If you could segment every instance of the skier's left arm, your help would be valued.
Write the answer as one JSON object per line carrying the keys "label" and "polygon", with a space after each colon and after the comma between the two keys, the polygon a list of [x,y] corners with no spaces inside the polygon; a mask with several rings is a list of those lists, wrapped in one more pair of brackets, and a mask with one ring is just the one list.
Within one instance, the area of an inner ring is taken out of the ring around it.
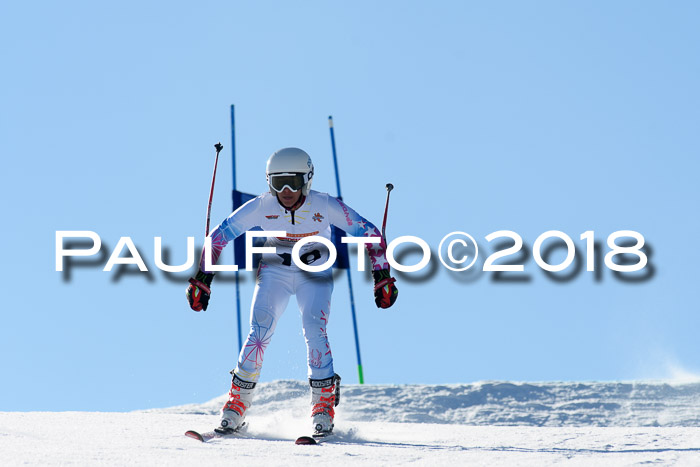
{"label": "skier's left arm", "polygon": [[330,223],[343,230],[350,235],[358,237],[372,237],[381,239],[379,243],[364,244],[372,264],[372,271],[374,282],[374,294],[377,307],[388,308],[393,305],[398,295],[398,291],[395,285],[395,278],[391,277],[390,267],[386,257],[386,241],[376,226],[345,204],[342,200],[329,196],[329,219]]}

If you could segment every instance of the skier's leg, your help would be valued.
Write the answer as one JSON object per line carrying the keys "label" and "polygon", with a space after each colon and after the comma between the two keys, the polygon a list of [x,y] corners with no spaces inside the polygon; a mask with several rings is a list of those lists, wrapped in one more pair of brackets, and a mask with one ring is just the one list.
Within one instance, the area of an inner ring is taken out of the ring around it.
{"label": "skier's leg", "polygon": [[327,334],[327,326],[330,314],[331,295],[333,290],[333,282],[330,270],[316,273],[297,272],[296,295],[302,319],[303,331],[307,346],[308,377],[312,379],[323,379],[334,376],[332,356]]}
{"label": "skier's leg", "polygon": [[334,408],[336,404],[336,395],[340,379],[334,372],[332,355],[327,334],[327,326],[330,314],[330,304],[333,287],[332,277],[329,270],[328,274],[317,274],[311,275],[303,273],[305,279],[297,281],[296,294],[302,317],[303,330],[307,345],[308,375],[311,388],[312,420],[312,427],[317,434],[332,432],[334,417]]}
{"label": "skier's leg", "polygon": [[248,336],[240,353],[235,373],[241,378],[247,381],[257,382],[262,366],[265,349],[269,343],[279,318],[284,311],[292,293],[292,277],[288,270],[281,267],[268,266],[261,263],[256,279],[256,285],[251,306],[250,330]]}
{"label": "skier's leg", "polygon": [[250,407],[255,386],[259,377],[262,366],[265,349],[269,343],[279,318],[286,308],[292,291],[290,273],[279,268],[266,266],[263,262],[258,271],[253,299],[251,307],[251,328],[246,341],[240,353],[237,365],[233,373],[232,386],[229,394],[229,398],[222,410],[221,428],[232,430],[241,426],[245,417],[246,410]]}

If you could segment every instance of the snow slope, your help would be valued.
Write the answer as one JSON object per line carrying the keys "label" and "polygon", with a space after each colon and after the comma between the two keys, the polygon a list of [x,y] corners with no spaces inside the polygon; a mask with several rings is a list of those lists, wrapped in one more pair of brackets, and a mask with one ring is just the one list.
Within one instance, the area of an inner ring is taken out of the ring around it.
{"label": "snow slope", "polygon": [[[338,410],[339,421],[361,421],[406,422],[477,425],[560,426],[700,426],[700,383],[674,384],[659,382],[599,383],[536,383],[481,382],[472,384],[434,385],[342,385],[341,404]],[[308,387],[306,382],[294,381],[278,381],[260,384],[254,404],[248,415],[288,412],[291,417],[304,417],[308,411]],[[227,397],[223,395],[204,404],[196,404],[158,410],[168,413],[217,414]]]}
{"label": "snow slope", "polygon": [[248,438],[223,440],[203,444],[183,436],[187,429],[209,429],[215,426],[224,396],[203,404],[125,413],[52,412],[0,413],[0,465],[232,465],[309,465],[318,462],[346,465],[444,464],[449,465],[543,465],[561,463],[568,465],[624,465],[650,463],[686,465],[700,465],[700,384],[673,385],[662,383],[506,383],[492,382],[461,385],[344,386],[336,420],[337,441],[319,446],[295,446],[291,440],[307,431],[309,409],[306,383],[292,380],[261,384],[254,404],[249,413]]}

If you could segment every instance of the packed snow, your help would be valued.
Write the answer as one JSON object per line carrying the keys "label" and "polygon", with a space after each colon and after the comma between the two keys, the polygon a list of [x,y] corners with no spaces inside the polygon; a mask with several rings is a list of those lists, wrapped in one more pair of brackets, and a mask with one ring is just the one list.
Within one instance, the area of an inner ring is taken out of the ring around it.
{"label": "packed snow", "polygon": [[216,426],[225,395],[205,403],[127,413],[49,412],[0,412],[0,465],[231,465],[312,465],[316,463],[375,465],[418,464],[543,465],[549,464],[584,465],[600,464],[625,465],[656,463],[663,465],[700,465],[700,383],[674,384],[659,382],[603,383],[526,383],[492,382],[452,385],[343,385],[336,420],[336,438],[320,446],[296,446],[293,439],[310,431],[308,384],[301,381],[279,381],[260,384],[248,416],[249,428],[240,439],[225,439],[202,443],[183,436],[187,429],[206,431]]}

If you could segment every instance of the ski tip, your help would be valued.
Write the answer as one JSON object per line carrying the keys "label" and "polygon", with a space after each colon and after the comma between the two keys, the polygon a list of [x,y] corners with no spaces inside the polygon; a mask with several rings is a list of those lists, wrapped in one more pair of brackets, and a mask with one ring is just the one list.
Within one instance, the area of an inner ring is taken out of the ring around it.
{"label": "ski tip", "polygon": [[300,436],[295,442],[295,444],[300,445],[313,445],[317,444],[317,441],[313,438],[309,436]]}
{"label": "ski tip", "polygon": [[185,433],[185,436],[195,439],[201,442],[204,442],[204,440],[201,434],[195,431],[191,430]]}

